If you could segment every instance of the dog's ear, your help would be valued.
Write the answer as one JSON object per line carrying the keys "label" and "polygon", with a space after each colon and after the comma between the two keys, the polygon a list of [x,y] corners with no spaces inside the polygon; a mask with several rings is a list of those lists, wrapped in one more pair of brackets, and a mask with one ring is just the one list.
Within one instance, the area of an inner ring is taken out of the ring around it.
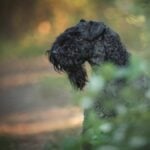
{"label": "dog's ear", "polygon": [[104,24],[105,23],[99,22],[97,22],[89,21],[89,38],[92,40],[100,36],[104,31],[106,27]]}
{"label": "dog's ear", "polygon": [[77,28],[79,32],[83,39],[89,40],[93,40],[98,37],[102,34],[103,34],[104,31],[106,27],[104,23],[103,22],[87,21],[82,19],[77,26]]}

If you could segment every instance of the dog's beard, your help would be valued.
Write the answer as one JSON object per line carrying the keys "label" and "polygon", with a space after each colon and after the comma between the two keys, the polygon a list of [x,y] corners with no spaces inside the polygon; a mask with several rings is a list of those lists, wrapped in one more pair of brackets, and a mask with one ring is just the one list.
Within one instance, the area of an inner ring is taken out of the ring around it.
{"label": "dog's beard", "polygon": [[87,79],[87,75],[86,71],[83,66],[77,66],[75,67],[70,69],[66,71],[69,79],[72,85],[77,89],[78,89],[82,90],[84,86],[85,86],[87,81],[89,81]]}
{"label": "dog's beard", "polygon": [[[71,84],[77,89],[78,89],[82,90],[86,84],[87,80],[88,82],[87,77],[88,79],[86,71],[83,65],[79,64],[78,65],[74,63],[67,63],[65,62],[64,64],[60,64],[59,61],[55,55],[51,54],[50,53],[49,58],[50,62],[53,64],[55,71],[60,72],[62,71],[67,73],[69,79]],[[72,62],[73,62],[73,60],[69,60]]]}

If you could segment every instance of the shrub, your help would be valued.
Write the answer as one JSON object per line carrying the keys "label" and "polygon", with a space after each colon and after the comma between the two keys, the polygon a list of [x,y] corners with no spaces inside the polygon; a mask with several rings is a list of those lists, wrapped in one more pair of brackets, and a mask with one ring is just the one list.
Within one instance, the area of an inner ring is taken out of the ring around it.
{"label": "shrub", "polygon": [[[143,61],[138,59],[134,57],[131,60],[130,66],[123,68],[118,68],[110,64],[103,64],[102,66],[95,69],[92,75],[89,83],[86,90],[85,96],[82,96],[80,103],[85,110],[83,128],[83,135],[81,139],[81,143],[86,146],[93,150],[148,150],[150,146],[149,140],[150,134],[150,113],[149,109],[150,101],[150,71],[148,67],[148,62]],[[79,140],[77,140],[76,144],[79,145]],[[75,145],[75,140],[72,144]]]}

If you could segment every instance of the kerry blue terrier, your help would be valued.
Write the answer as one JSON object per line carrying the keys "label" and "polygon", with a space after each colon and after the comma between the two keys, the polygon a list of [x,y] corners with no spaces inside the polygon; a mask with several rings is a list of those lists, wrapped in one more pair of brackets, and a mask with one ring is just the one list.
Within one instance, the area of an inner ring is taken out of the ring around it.
{"label": "kerry blue terrier", "polygon": [[103,63],[104,62],[111,62],[119,66],[124,66],[128,64],[128,61],[129,55],[125,47],[122,43],[118,34],[102,22],[88,21],[86,21],[82,19],[78,24],[64,31],[61,35],[57,37],[56,41],[53,43],[52,47],[48,52],[49,59],[52,64],[53,64],[56,71],[63,71],[67,73],[69,79],[75,88],[82,90],[85,85],[87,81],[87,75],[86,71],[84,67],[84,63],[87,61],[91,66],[99,65]]}

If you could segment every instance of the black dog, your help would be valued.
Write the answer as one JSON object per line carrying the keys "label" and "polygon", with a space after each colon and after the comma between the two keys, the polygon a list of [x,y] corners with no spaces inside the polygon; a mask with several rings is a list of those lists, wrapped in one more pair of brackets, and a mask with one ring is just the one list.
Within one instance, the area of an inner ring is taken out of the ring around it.
{"label": "black dog", "polygon": [[87,60],[91,66],[95,65],[99,65],[104,62],[108,61],[113,63],[119,66],[124,66],[128,64],[128,57],[129,55],[125,47],[122,43],[118,34],[111,29],[102,22],[80,20],[80,22],[76,25],[70,28],[69,28],[60,35],[53,44],[52,48],[48,52],[50,62],[54,65],[55,70],[60,71],[65,71],[67,74],[69,79],[74,86],[75,87],[81,90],[82,90],[85,85],[87,81],[87,75],[86,71],[84,67],[84,64]]}

